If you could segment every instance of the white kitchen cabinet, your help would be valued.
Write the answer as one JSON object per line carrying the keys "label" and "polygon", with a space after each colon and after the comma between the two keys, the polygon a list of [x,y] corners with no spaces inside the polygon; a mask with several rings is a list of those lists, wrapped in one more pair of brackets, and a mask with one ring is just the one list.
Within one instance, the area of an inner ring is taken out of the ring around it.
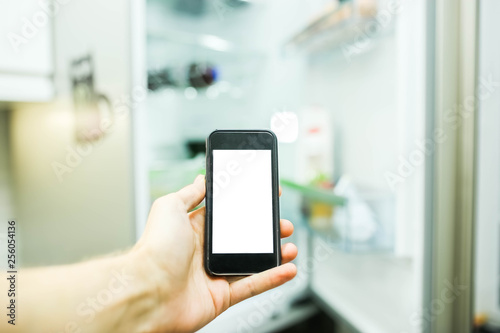
{"label": "white kitchen cabinet", "polygon": [[65,6],[56,1],[46,0],[42,1],[30,0],[22,1],[0,0],[0,23],[0,101],[42,101],[49,100],[53,94],[52,74],[53,70],[52,43],[52,27],[53,18]]}
{"label": "white kitchen cabinet", "polygon": [[[23,225],[23,253],[21,259],[24,265],[53,264],[76,262],[85,257],[90,257],[130,247],[134,240],[133,215],[133,174],[131,136],[131,104],[140,102],[132,93],[130,77],[130,24],[131,14],[128,1],[118,0],[101,1],[97,0],[75,1],[65,0],[53,18],[53,33],[47,31],[53,38],[54,70],[52,75],[50,61],[38,59],[36,55],[44,54],[44,47],[35,48],[32,59],[29,53],[26,59],[32,66],[24,67],[11,59],[9,69],[16,68],[18,72],[29,68],[31,73],[9,73],[17,78],[25,76],[30,83],[35,78],[52,78],[57,93],[50,103],[12,103],[8,108],[10,165],[13,182],[12,191],[15,195],[15,216]],[[100,124],[113,122],[112,128],[100,128],[104,133],[100,140],[77,141],[77,137],[84,137],[85,131],[95,131],[95,127],[88,129],[78,116],[80,105],[90,106],[85,111],[95,116],[95,111],[106,109],[107,113],[99,113]],[[84,146],[88,148],[86,155],[81,155],[73,165],[71,173],[57,174],[51,166],[59,163],[67,166],[69,152]],[[73,98],[74,78],[78,75],[79,82],[86,81],[86,94],[76,102]],[[81,59],[91,59],[91,66],[74,68]],[[32,193],[45,193],[36,199],[38,210],[33,208]],[[53,251],[54,244],[58,244],[65,251]],[[0,17],[12,17],[12,10],[5,16],[3,7]],[[113,114],[106,107],[98,108],[109,101]],[[38,2],[33,1],[33,8],[38,8]],[[31,88],[25,89],[32,94],[36,92]],[[0,65],[0,75],[5,67]]]}

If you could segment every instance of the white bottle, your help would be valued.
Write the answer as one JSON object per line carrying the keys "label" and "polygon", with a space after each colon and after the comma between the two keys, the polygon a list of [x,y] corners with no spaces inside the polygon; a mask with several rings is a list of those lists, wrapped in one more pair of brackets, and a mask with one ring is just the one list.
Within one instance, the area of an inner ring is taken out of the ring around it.
{"label": "white bottle", "polygon": [[[320,106],[314,105],[303,110],[299,119],[299,133],[297,161],[297,178],[300,183],[327,190],[333,190],[334,154],[334,145],[333,124],[328,110]],[[333,207],[326,203],[312,202],[308,205],[309,215],[309,223],[314,229],[325,230],[332,228],[332,223]]]}
{"label": "white bottle", "polygon": [[333,124],[328,110],[318,105],[314,105],[304,109],[300,114],[299,119],[299,130],[297,162],[297,179],[303,184],[309,184],[320,175],[324,175],[331,181],[333,176],[334,168],[334,147]]}

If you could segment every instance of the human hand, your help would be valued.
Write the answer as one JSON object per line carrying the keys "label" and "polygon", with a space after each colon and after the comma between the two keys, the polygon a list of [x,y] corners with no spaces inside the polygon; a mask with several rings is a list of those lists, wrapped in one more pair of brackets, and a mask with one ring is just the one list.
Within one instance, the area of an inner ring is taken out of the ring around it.
{"label": "human hand", "polygon": [[[178,192],[157,199],[152,207],[144,234],[131,252],[131,256],[140,261],[149,263],[151,277],[157,285],[157,306],[147,329],[156,332],[193,332],[204,326],[231,306],[270,289],[277,287],[294,278],[297,272],[295,265],[289,262],[297,256],[297,248],[293,243],[284,244],[281,249],[282,255],[282,265],[255,275],[237,278],[214,277],[207,274],[203,264],[205,207],[192,211],[205,198],[205,178],[199,175],[195,181]],[[293,232],[293,224],[289,221],[282,219],[280,225],[282,238],[289,237]]]}

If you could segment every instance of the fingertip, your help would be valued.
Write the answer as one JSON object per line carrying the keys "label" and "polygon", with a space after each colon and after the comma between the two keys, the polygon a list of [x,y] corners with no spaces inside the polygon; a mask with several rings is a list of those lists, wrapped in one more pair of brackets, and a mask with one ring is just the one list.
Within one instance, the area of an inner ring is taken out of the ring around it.
{"label": "fingertip", "polygon": [[288,220],[284,219],[281,219],[280,224],[280,226],[281,238],[285,238],[290,236],[292,235],[294,231],[294,227],[293,223]]}
{"label": "fingertip", "polygon": [[297,274],[297,268],[295,264],[293,263],[287,263],[281,266],[286,269],[286,276],[289,277],[289,280],[293,279]]}
{"label": "fingertip", "polygon": [[297,248],[295,244],[293,243],[286,243],[282,245],[282,251],[289,252],[296,252],[297,250]]}
{"label": "fingertip", "polygon": [[298,249],[296,245],[292,243],[287,243],[282,246],[282,251],[281,249],[282,255],[282,261],[283,263],[287,263],[293,260],[297,257],[298,253]]}
{"label": "fingertip", "polygon": [[184,205],[187,211],[190,211],[202,202],[205,196],[205,177],[202,175],[198,175],[195,179],[193,183],[187,186],[176,192],[177,197]]}
{"label": "fingertip", "polygon": [[198,175],[197,175],[193,183],[196,184],[202,183],[203,185],[205,182],[205,176],[201,174],[200,174]]}
{"label": "fingertip", "polygon": [[193,184],[197,189],[198,191],[203,192],[203,196],[205,193],[205,176],[201,174],[199,174],[195,179],[193,183]]}

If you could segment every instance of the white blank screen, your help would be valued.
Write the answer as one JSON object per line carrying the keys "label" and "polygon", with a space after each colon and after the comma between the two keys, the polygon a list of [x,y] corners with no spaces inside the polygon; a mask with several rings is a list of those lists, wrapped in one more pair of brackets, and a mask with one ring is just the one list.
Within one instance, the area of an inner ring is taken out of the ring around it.
{"label": "white blank screen", "polygon": [[273,225],[272,202],[272,179],[271,150],[213,150],[213,197],[212,252],[217,254],[228,253],[273,253]]}

